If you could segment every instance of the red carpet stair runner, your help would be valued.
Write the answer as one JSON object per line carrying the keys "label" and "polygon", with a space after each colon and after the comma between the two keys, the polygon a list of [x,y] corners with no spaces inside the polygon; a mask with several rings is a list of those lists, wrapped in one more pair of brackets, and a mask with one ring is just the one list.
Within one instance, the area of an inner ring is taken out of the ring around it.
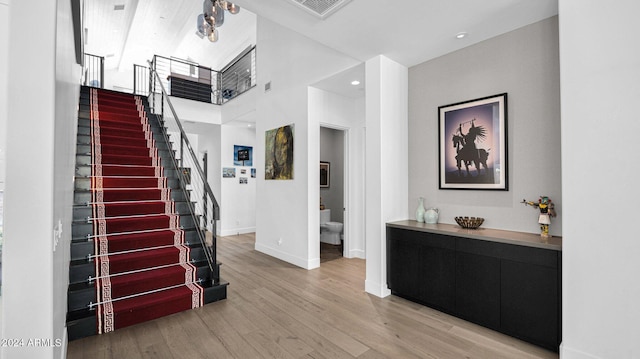
{"label": "red carpet stair runner", "polygon": [[[75,261],[76,272],[89,272],[88,278],[82,278],[84,274],[70,273],[68,328],[70,339],[107,332],[203,305],[205,291],[199,270],[193,263],[192,248],[185,240],[184,222],[194,227],[192,218],[182,218],[176,211],[176,202],[165,173],[147,113],[140,97],[109,91],[83,88],[85,119],[89,121],[88,136],[79,129],[78,148],[90,149],[91,175],[86,177],[85,198],[91,198],[83,212],[89,216],[74,228],[74,236],[85,236],[77,246],[88,252],[86,258]],[[83,315],[91,320],[70,328]],[[79,257],[74,252],[83,250],[72,247],[72,259]],[[81,201],[82,191],[78,191],[76,202]]]}

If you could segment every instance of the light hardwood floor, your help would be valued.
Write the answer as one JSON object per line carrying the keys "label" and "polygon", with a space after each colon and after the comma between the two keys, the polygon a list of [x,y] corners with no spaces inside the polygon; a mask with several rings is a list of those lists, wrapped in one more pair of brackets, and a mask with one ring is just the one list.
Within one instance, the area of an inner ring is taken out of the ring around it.
{"label": "light hardwood floor", "polygon": [[319,269],[307,271],[255,251],[253,234],[218,238],[219,259],[223,264],[221,271],[223,278],[230,282],[227,299],[199,308],[101,335],[69,342],[67,358],[318,358],[558,358],[557,354],[394,296],[381,299],[364,292],[365,260],[342,258],[323,263]]}

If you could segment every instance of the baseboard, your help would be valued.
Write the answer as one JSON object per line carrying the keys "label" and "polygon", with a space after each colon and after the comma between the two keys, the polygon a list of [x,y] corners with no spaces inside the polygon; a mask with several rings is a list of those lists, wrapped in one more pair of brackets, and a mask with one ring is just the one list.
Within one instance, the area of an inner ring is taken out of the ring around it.
{"label": "baseboard", "polygon": [[319,258],[315,259],[312,259],[297,257],[281,251],[275,248],[266,246],[260,243],[256,242],[255,246],[255,250],[292,264],[302,268],[310,270],[311,269],[317,268],[320,266],[320,262]]}
{"label": "baseboard", "polygon": [[365,250],[355,249],[353,250],[348,251],[347,256],[348,254],[348,258],[354,258],[365,259]]}
{"label": "baseboard", "polygon": [[582,352],[569,347],[561,343],[559,351],[560,357],[562,359],[601,359],[601,358]]}
{"label": "baseboard", "polygon": [[387,296],[391,295],[391,292],[388,288],[386,284],[382,285],[378,283],[374,283],[368,280],[365,280],[365,291],[368,293],[372,294],[381,298],[387,297]]}
{"label": "baseboard", "polygon": [[227,236],[231,236],[240,234],[253,233],[256,231],[256,227],[249,227],[245,228],[224,229],[220,229],[220,231],[219,235],[224,237]]}

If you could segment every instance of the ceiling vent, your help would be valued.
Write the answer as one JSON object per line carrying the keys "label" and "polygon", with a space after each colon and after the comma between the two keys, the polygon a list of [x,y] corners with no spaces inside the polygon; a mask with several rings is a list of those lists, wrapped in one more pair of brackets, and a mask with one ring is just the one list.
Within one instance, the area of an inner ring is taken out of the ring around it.
{"label": "ceiling vent", "polygon": [[323,20],[351,1],[352,0],[289,0],[305,10],[310,13]]}
{"label": "ceiling vent", "polygon": [[123,4],[116,4],[118,5],[114,5],[114,11],[120,11],[125,9],[125,5]]}

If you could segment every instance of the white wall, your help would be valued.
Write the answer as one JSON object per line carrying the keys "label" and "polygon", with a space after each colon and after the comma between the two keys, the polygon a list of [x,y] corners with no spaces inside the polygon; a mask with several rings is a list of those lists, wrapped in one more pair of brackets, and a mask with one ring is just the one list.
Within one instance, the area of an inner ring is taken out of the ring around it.
{"label": "white wall", "polygon": [[[104,82],[103,86],[105,89],[109,89],[122,92],[133,93],[133,81],[134,75],[133,68],[122,71],[117,70],[119,69],[104,70]],[[146,64],[138,64],[145,67],[149,65],[145,63]],[[105,62],[109,60],[106,58]]]}
{"label": "white wall", "polygon": [[256,111],[257,94],[261,91],[257,86],[239,95],[232,100],[227,102],[220,106],[222,118],[222,123],[226,123],[235,120],[241,119],[247,116],[252,116],[252,113]]}
{"label": "white wall", "polygon": [[[210,187],[219,205],[221,198],[221,144],[221,125],[207,125],[197,124],[196,128],[186,129],[189,133],[197,133],[198,137],[198,146],[197,150],[199,159],[206,151],[208,160],[207,167],[207,172],[206,174]],[[219,230],[219,222],[217,228]]]}
{"label": "white wall", "polygon": [[408,70],[409,69],[381,55],[366,61],[366,171],[366,271],[365,290],[382,298],[390,294],[386,281],[386,222],[408,218],[408,149],[407,145],[408,131]]}
{"label": "white wall", "polygon": [[640,96],[640,57],[636,35],[640,29],[637,16],[640,12],[640,2],[631,0],[617,1],[614,5],[601,1],[559,0],[562,113],[562,161],[564,222],[563,244],[563,339],[560,354],[562,359],[623,358],[640,358],[640,283],[637,278],[640,271],[640,240],[634,225],[638,220],[640,193],[638,189],[638,162],[637,137],[640,132],[637,103]]}
{"label": "white wall", "polygon": [[[5,245],[3,253],[3,335],[9,338],[23,338],[27,344],[29,338],[51,339],[52,346],[27,346],[19,348],[2,347],[2,356],[14,358],[63,358],[66,350],[66,289],[68,282],[69,247],[71,238],[71,213],[78,97],[79,91],[80,68],[76,65],[70,2],[37,0],[30,2],[13,2],[10,6],[9,28],[10,40],[9,44],[8,107],[5,209]],[[38,27],[40,37],[24,31],[24,23],[32,21],[34,8],[38,9]],[[23,59],[38,59],[39,67]],[[59,236],[55,235],[56,230],[60,230]]]}
{"label": "white wall", "polygon": [[3,191],[5,178],[6,129],[7,117],[7,80],[8,46],[9,38],[8,33],[9,25],[8,21],[9,17],[9,9],[8,0],[0,0],[0,191]]}
{"label": "white wall", "polygon": [[[222,167],[236,167],[236,178],[221,178],[221,184],[222,194],[220,200],[221,213],[220,230],[220,235],[225,236],[256,232],[256,186],[257,178],[251,178],[251,168],[255,168],[255,144],[256,136],[255,127],[240,127],[232,125],[221,125],[221,131],[220,154]],[[253,152],[253,166],[234,166],[234,145],[254,147]],[[242,184],[238,182],[241,177],[247,178],[248,184]],[[222,177],[220,172],[218,178]],[[242,174],[243,169],[246,173]]]}
{"label": "white wall", "polygon": [[[0,231],[2,231],[3,223],[3,209],[4,205],[3,194],[5,182],[5,164],[6,142],[7,110],[7,84],[8,52],[9,42],[8,32],[9,26],[8,22],[9,16],[8,0],[0,0]],[[3,315],[2,310],[2,298],[0,292],[0,337],[4,338],[2,330]]]}
{"label": "white wall", "polygon": [[[258,174],[256,206],[256,249],[304,268],[314,268],[319,266],[319,181],[318,175],[319,149],[319,125],[309,125],[308,100],[308,86],[332,74],[356,65],[357,61],[265,19],[259,17],[257,27],[259,52],[257,56],[258,80],[256,135],[255,157]],[[265,131],[294,123],[294,180],[264,180],[264,161]],[[264,84],[271,81],[270,92],[263,92]]]}
{"label": "white wall", "polygon": [[[556,204],[557,218],[552,219],[550,230],[553,235],[562,235],[563,201],[561,188],[560,133],[560,94],[557,16],[547,19],[415,66],[410,69],[409,92],[409,212],[415,213],[418,197],[425,197],[425,206],[440,208],[439,222],[456,224],[453,217],[463,215],[485,217],[484,227],[539,233],[537,211],[520,203],[524,199],[537,201],[539,196],[548,195]],[[438,106],[504,93],[508,93],[507,119],[508,137],[508,191],[440,190],[438,182]]]}
{"label": "white wall", "polygon": [[[170,100],[179,118],[182,122],[188,121],[195,122],[199,122],[213,124],[222,124],[221,106],[207,103],[170,96]],[[166,112],[169,109],[165,109]]]}

